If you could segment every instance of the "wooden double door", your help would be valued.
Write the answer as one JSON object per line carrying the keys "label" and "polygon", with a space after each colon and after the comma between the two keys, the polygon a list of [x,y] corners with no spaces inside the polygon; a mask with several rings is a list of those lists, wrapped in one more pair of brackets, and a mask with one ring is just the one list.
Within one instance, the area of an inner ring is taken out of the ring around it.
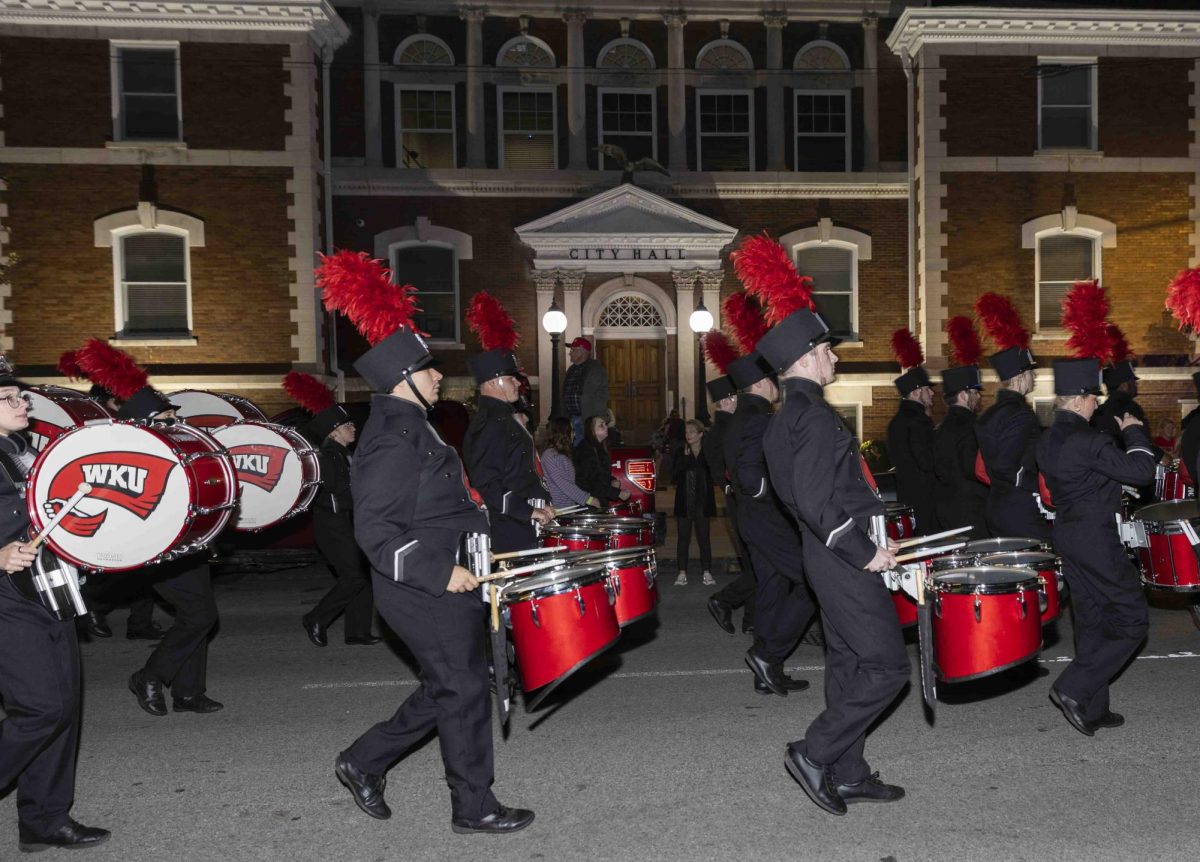
{"label": "wooden double door", "polygon": [[617,424],[626,445],[649,445],[651,435],[658,427],[666,414],[665,403],[666,381],[666,339],[602,339],[597,341],[597,358],[606,369],[609,383],[609,405],[617,419]]}

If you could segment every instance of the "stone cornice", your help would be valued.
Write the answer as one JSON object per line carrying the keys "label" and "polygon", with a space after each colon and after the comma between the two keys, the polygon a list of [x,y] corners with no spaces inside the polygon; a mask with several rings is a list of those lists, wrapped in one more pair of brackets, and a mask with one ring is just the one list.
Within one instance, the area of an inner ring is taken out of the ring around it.
{"label": "stone cornice", "polygon": [[271,2],[237,2],[233,0],[203,0],[193,3],[176,0],[157,2],[153,0],[0,0],[0,25],[87,27],[128,30],[133,29],[178,29],[254,30],[290,34],[309,33],[318,45],[338,47],[349,37],[349,29],[326,0],[275,0]]}
{"label": "stone cornice", "polygon": [[[887,17],[890,6],[889,0],[769,0],[765,2],[748,2],[744,0],[665,0],[661,3],[647,3],[636,0],[605,0],[598,2],[577,0],[486,0],[487,16],[514,18],[523,14],[538,18],[558,18],[568,9],[579,9],[589,12],[589,20],[614,20],[622,18],[637,20],[660,20],[663,12],[681,10],[690,21],[719,19],[762,22],[764,12],[780,12],[793,21],[861,21],[867,13]],[[376,0],[381,13],[444,15],[456,15],[459,7],[465,5],[484,5],[477,0]],[[366,0],[339,0],[338,6],[362,6]]]}
{"label": "stone cornice", "polygon": [[1200,12],[1180,11],[1017,9],[949,7],[945,8],[909,8],[902,13],[886,43],[894,53],[914,55],[927,45],[935,46],[981,44],[1106,46],[1200,47]]}

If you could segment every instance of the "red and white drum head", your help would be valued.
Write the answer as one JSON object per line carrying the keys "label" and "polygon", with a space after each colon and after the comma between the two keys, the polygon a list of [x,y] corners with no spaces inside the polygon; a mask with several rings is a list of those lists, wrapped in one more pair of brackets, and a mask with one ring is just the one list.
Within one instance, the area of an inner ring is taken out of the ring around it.
{"label": "red and white drum head", "polygon": [[197,390],[184,390],[168,395],[170,403],[178,405],[177,416],[189,424],[209,431],[244,420],[265,421],[268,417],[252,402],[240,396]]}
{"label": "red and white drum head", "polygon": [[36,386],[28,389],[25,393],[29,400],[29,428],[30,442],[35,450],[40,451],[50,442],[66,431],[90,421],[111,419],[111,415],[105,407],[84,394],[71,389],[55,386]]}
{"label": "red and white drum head", "polygon": [[215,429],[211,433],[228,451],[233,460],[241,490],[240,508],[233,527],[239,531],[258,531],[307,510],[317,492],[320,479],[320,470],[316,452],[301,434],[288,427],[265,422],[246,421]]}

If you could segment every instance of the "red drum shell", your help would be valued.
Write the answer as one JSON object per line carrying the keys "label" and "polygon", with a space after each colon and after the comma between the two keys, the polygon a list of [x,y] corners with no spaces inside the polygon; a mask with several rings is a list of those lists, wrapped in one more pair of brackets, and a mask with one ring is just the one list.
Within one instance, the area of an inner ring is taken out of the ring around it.
{"label": "red drum shell", "polygon": [[168,395],[168,400],[178,406],[177,415],[189,424],[209,431],[241,421],[252,421],[265,422],[268,417],[251,401],[243,397],[226,393],[220,393],[201,390],[182,390]]}
{"label": "red drum shell", "polygon": [[640,501],[632,498],[625,501],[621,501],[610,505],[604,509],[605,513],[611,516],[620,517],[640,517],[642,513],[642,507]]}
{"label": "red drum shell", "polygon": [[1189,522],[1194,530],[1200,532],[1200,502],[1194,499],[1157,503],[1140,509],[1133,518],[1143,524],[1150,547],[1138,549],[1143,583],[1154,588],[1178,592],[1191,592],[1200,590],[1200,564],[1184,531],[1184,521]]}
{"label": "red drum shell", "polygon": [[212,436],[226,448],[234,461],[240,488],[240,503],[233,527],[237,532],[256,532],[269,528],[307,510],[319,491],[320,477],[320,464],[317,450],[294,428],[263,421],[240,421],[211,430]]}
{"label": "red drum shell", "polygon": [[112,415],[104,406],[86,395],[71,389],[55,386],[34,386],[24,391],[29,401],[29,426],[28,430],[33,448],[39,451],[67,430],[80,426],[90,421],[99,421],[111,419]]}
{"label": "red drum shell", "polygon": [[1045,608],[1041,614],[1042,625],[1046,625],[1058,618],[1062,611],[1062,581],[1061,562],[1052,554],[1040,552],[1019,552],[990,555],[980,558],[979,566],[1002,566],[1022,568],[1034,571],[1044,580]]}
{"label": "red drum shell", "polygon": [[893,539],[899,540],[916,537],[916,521],[913,507],[899,503],[888,503],[886,517],[888,536]]}
{"label": "red drum shell", "polygon": [[607,548],[608,540],[607,534],[603,531],[598,529],[590,529],[571,526],[550,526],[542,529],[539,541],[540,547],[553,547],[564,546],[573,551],[602,551]]}
{"label": "red drum shell", "polygon": [[993,674],[1034,658],[1041,648],[1041,620],[1038,595],[1039,582],[1032,572],[1000,567],[978,567],[945,573],[934,577],[934,610],[933,623],[935,663],[939,677],[948,682],[966,681]]}
{"label": "red drum shell", "polygon": [[653,549],[645,553],[631,557],[615,558],[608,565],[609,581],[615,595],[614,611],[621,628],[648,616],[654,612],[658,602],[656,558]]}
{"label": "red drum shell", "polygon": [[899,623],[902,629],[916,625],[918,621],[918,613],[916,601],[901,590],[889,593],[896,610]]}
{"label": "red drum shell", "polygon": [[647,547],[655,547],[655,537],[653,525],[642,518],[617,517],[592,513],[584,513],[577,515],[567,515],[558,520],[562,523],[587,529],[606,531],[610,534],[609,547],[613,549],[642,546]]}
{"label": "red drum shell", "polygon": [[619,639],[620,630],[609,589],[608,576],[604,569],[582,566],[548,575],[538,575],[523,579],[505,590],[503,596],[512,629],[512,636],[523,690],[529,692],[558,683],[615,643]]}
{"label": "red drum shell", "polygon": [[1156,465],[1156,479],[1155,484],[1156,500],[1163,501],[1171,501],[1188,499],[1194,496],[1194,488],[1189,485],[1180,469],[1180,462],[1177,461],[1169,465]]}
{"label": "red drum shell", "polygon": [[1007,553],[1042,550],[1042,545],[1039,539],[1024,537],[996,537],[970,541],[957,553],[964,554],[974,554],[980,556],[1001,553]]}

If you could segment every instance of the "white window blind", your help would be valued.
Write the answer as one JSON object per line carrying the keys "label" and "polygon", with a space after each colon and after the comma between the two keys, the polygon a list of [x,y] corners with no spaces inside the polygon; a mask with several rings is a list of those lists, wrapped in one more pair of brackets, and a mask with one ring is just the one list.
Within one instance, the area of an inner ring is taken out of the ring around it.
{"label": "white window blind", "polygon": [[555,147],[555,101],[553,92],[508,91],[502,93],[503,166],[507,168],[526,169],[552,169],[556,168]]}
{"label": "white window blind", "polygon": [[126,236],[121,239],[122,263],[122,286],[124,317],[123,334],[185,334],[189,332],[188,310],[187,237],[164,233],[147,232]]}
{"label": "white window blind", "polygon": [[849,249],[828,245],[818,245],[800,249],[796,253],[796,266],[799,274],[813,278],[813,298],[819,312],[833,332],[853,332],[856,328],[856,312],[854,300],[854,255]]}
{"label": "white window blind", "polygon": [[1043,236],[1038,241],[1037,251],[1038,259],[1038,328],[1054,328],[1062,326],[1062,302],[1074,282],[1094,278],[1094,239],[1085,236],[1066,234]]}

